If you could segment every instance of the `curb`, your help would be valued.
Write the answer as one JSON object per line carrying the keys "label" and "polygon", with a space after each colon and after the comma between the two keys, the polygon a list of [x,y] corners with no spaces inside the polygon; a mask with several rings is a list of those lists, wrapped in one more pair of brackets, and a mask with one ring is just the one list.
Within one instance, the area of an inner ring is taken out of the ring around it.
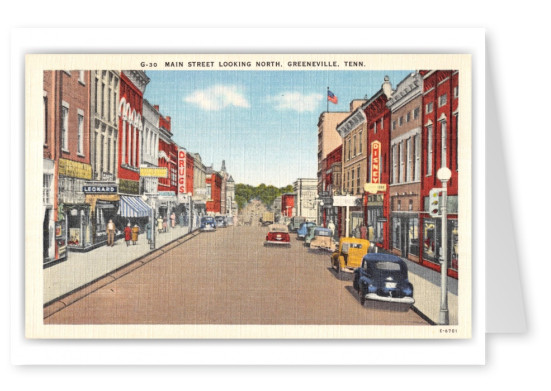
{"label": "curb", "polygon": [[45,319],[107,285],[126,275],[148,263],[154,260],[178,246],[192,239],[200,234],[200,230],[195,230],[171,241],[161,247],[132,260],[112,271],[68,292],[56,298],[51,300],[43,305],[43,319]]}

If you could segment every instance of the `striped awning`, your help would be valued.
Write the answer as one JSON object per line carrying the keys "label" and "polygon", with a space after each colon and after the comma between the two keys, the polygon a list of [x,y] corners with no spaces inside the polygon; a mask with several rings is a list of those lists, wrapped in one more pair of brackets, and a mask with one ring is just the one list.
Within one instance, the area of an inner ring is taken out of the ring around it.
{"label": "striped awning", "polygon": [[126,196],[120,196],[120,205],[119,209],[118,214],[123,217],[146,217],[150,215],[151,211],[150,206],[145,203],[140,197]]}

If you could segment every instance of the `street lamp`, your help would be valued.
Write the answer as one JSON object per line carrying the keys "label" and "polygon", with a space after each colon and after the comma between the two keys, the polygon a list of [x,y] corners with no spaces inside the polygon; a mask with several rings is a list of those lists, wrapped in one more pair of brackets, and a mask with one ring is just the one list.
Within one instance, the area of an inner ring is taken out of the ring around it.
{"label": "street lamp", "polygon": [[441,206],[442,232],[441,236],[442,240],[441,269],[441,299],[439,320],[439,324],[444,325],[449,325],[448,297],[447,292],[447,271],[448,267],[447,244],[447,183],[451,177],[451,173],[450,169],[446,167],[441,167],[437,173],[437,178],[442,182],[442,201]]}

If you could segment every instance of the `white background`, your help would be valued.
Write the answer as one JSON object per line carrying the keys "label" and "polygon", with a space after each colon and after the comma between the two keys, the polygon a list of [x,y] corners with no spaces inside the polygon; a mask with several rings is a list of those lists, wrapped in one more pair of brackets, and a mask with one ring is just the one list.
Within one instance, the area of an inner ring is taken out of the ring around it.
{"label": "white background", "polygon": [[[2,107],[10,107],[9,35],[14,27],[292,27],[486,27],[487,63],[492,71],[505,153],[510,162],[505,168],[512,187],[508,190],[514,206],[512,231],[521,251],[519,262],[528,322],[528,333],[521,335],[491,335],[487,337],[487,366],[471,367],[288,367],[284,368],[228,367],[223,368],[195,367],[16,367],[9,362],[9,316],[3,316],[2,360],[3,384],[13,384],[8,388],[27,389],[86,389],[123,387],[127,389],[205,388],[209,386],[249,388],[294,388],[297,383],[307,388],[394,388],[392,384],[414,390],[432,388],[458,390],[468,387],[521,388],[543,381],[548,368],[546,349],[550,346],[548,332],[547,278],[543,272],[550,255],[542,251],[549,240],[545,235],[548,218],[546,203],[537,203],[535,191],[546,194],[547,184],[544,165],[540,165],[549,145],[547,81],[547,39],[550,34],[548,14],[537,2],[523,1],[522,6],[486,4],[479,1],[467,1],[451,4],[435,1],[412,2],[398,1],[379,4],[327,1],[314,1],[299,5],[297,1],[259,2],[209,2],[204,6],[179,3],[176,7],[163,1],[123,4],[110,1],[97,1],[84,3],[67,2],[14,3],[0,15],[2,30]],[[4,269],[2,284],[3,314],[9,314],[9,273]],[[21,129],[10,129],[9,116],[3,115],[4,133],[16,138]],[[2,143],[2,167],[10,167],[8,143]],[[21,162],[20,151],[13,151],[11,165]],[[2,232],[4,247],[10,226],[7,220]],[[118,33],[132,41],[132,32],[121,28]],[[328,29],[323,35],[316,31],[321,43],[332,35]],[[8,205],[8,189],[3,194],[2,205]],[[23,171],[15,166],[12,175],[22,175]],[[107,362],[111,353],[107,348],[104,354]],[[5,207],[4,217],[6,221],[10,207]],[[125,344],[114,344],[114,349],[122,348]],[[365,348],[356,354],[370,354]]]}

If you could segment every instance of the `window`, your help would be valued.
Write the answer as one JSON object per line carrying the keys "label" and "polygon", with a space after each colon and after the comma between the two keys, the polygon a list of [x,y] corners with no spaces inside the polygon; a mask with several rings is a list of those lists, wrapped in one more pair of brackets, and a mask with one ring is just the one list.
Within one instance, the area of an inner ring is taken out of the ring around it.
{"label": "window", "polygon": [[401,209],[401,200],[398,200],[397,203],[397,210],[400,211]]}
{"label": "window", "polygon": [[418,119],[420,115],[420,108],[418,107],[413,110],[413,117],[414,119]]}
{"label": "window", "polygon": [[408,210],[411,211],[413,210],[413,200],[410,199],[408,205]]}
{"label": "window", "polygon": [[426,113],[431,113],[433,110],[433,102],[429,102],[428,104],[427,102],[426,109]]}
{"label": "window", "polygon": [[357,154],[356,145],[356,138],[357,138],[355,134],[353,140],[354,140],[353,145],[353,156],[354,158]]}
{"label": "window", "polygon": [[458,97],[458,86],[455,86],[453,90],[453,95],[454,99],[457,99]]}
{"label": "window", "polygon": [[79,110],[78,119],[78,133],[77,138],[78,136],[77,153],[81,155],[82,155],[84,147],[83,148],[84,130],[84,117],[82,113],[81,115],[81,110]]}
{"label": "window", "polygon": [[79,76],[78,80],[81,84],[85,84],[85,72],[82,70],[79,71]]}
{"label": "window", "polygon": [[50,191],[53,175],[47,174],[43,174],[43,204],[46,205],[51,205],[52,203],[51,195],[51,191]]}
{"label": "window", "polygon": [[363,131],[360,131],[359,134],[359,154],[362,154],[362,147],[363,143],[362,141],[363,135]]}
{"label": "window", "polygon": [[401,222],[400,218],[396,217],[393,217],[392,222],[393,227],[392,228],[392,246],[397,249],[401,249],[401,245],[400,241],[401,235]]}
{"label": "window", "polygon": [[358,195],[360,192],[361,181],[360,177],[361,178],[360,172],[360,168],[358,165],[357,170],[357,189]]}
{"label": "window", "polygon": [[398,146],[394,145],[392,147],[392,165],[393,169],[392,174],[392,183],[397,183],[397,170],[398,166],[397,159],[397,147]]}
{"label": "window", "polygon": [[433,148],[433,129],[432,125],[428,125],[430,126],[427,126],[427,168],[426,166],[427,175],[432,175],[432,170]]}
{"label": "window", "polygon": [[442,139],[441,146],[441,167],[447,167],[447,123],[445,120],[441,121],[441,141]]}
{"label": "window", "polygon": [[380,121],[380,130],[383,130],[384,126],[384,124],[383,119],[385,118],[381,118]]}
{"label": "window", "polygon": [[419,179],[420,181],[420,171],[421,167],[420,163],[421,159],[421,149],[420,144],[421,138],[419,134],[414,137],[414,155],[415,159],[414,164],[414,180],[418,181]]}
{"label": "window", "polygon": [[111,166],[111,156],[112,138],[107,138],[107,172],[114,172],[114,171]]}
{"label": "window", "polygon": [[403,117],[402,115],[399,119],[399,126],[402,126],[403,124]]}
{"label": "window", "polygon": [[105,84],[106,83],[102,82],[101,93],[101,117],[104,118],[105,116]]}
{"label": "window", "polygon": [[96,96],[95,97],[95,112],[97,115],[98,111],[98,104],[99,96],[98,83],[98,79],[96,76],[94,84],[95,86],[94,88]]}
{"label": "window", "polygon": [[395,130],[396,128],[396,121],[395,119],[392,123],[392,130]]}
{"label": "window", "polygon": [[347,160],[350,160],[351,153],[350,138],[348,138],[347,141],[348,146],[347,151]]}
{"label": "window", "polygon": [[377,132],[377,124],[378,123],[374,122],[374,127],[373,127],[375,135]]}
{"label": "window", "polygon": [[44,117],[44,144],[47,145],[48,141],[48,100],[47,96],[45,96],[43,97]]}
{"label": "window", "polygon": [[412,177],[412,167],[413,163],[412,154],[412,145],[411,147],[412,140],[413,139],[409,138],[406,143],[406,154],[407,158],[406,175],[406,182],[407,182],[411,181]]}
{"label": "window", "polygon": [[406,124],[408,121],[409,123],[411,118],[411,114],[409,111],[406,115]]}
{"label": "window", "polygon": [[62,121],[61,125],[62,129],[61,128],[62,144],[62,150],[68,152],[68,111],[69,111],[68,107],[64,106],[62,106]]}
{"label": "window", "polygon": [[404,181],[404,160],[403,145],[403,141],[399,143],[399,163],[400,161],[399,170],[399,180],[398,178],[399,183],[403,183]]}
{"label": "window", "polygon": [[440,107],[444,106],[447,102],[447,94],[442,94],[444,95],[439,96],[438,101],[438,106]]}

